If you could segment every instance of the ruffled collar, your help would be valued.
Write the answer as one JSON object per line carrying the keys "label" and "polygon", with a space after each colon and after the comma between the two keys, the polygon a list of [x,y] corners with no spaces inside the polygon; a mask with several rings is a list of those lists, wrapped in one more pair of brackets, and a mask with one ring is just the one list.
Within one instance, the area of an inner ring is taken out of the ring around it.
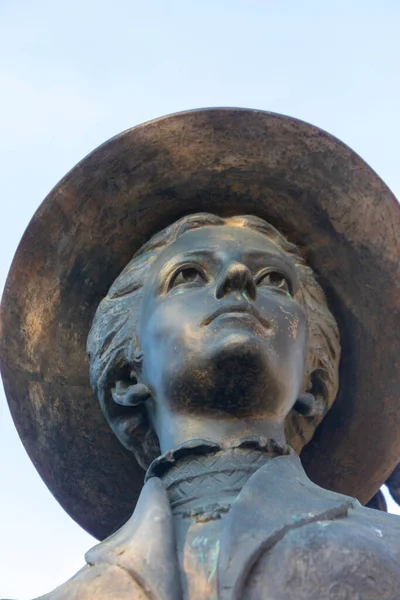
{"label": "ruffled collar", "polygon": [[290,446],[259,436],[253,436],[234,440],[227,446],[200,439],[188,441],[176,448],[165,453],[153,461],[146,474],[146,481],[152,477],[160,477],[167,491],[173,513],[181,516],[194,518],[198,521],[207,521],[219,518],[228,511],[232,503],[248,480],[257,470],[274,457],[291,455],[295,452]]}

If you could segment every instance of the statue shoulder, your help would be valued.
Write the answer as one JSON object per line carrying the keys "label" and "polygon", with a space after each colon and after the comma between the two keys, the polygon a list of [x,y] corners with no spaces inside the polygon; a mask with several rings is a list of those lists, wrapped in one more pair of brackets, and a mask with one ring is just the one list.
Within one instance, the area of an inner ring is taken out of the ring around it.
{"label": "statue shoulder", "polygon": [[355,524],[355,528],[366,537],[370,537],[382,541],[387,549],[396,553],[396,557],[400,558],[400,516],[386,513],[382,511],[360,506],[349,511],[349,519]]}
{"label": "statue shoulder", "polygon": [[117,565],[99,564],[95,565],[87,565],[69,580],[51,592],[35,600],[94,600],[124,600],[128,597],[132,600],[149,600],[149,597],[143,589],[135,580],[129,572]]}
{"label": "statue shoulder", "polygon": [[262,554],[253,568],[247,582],[247,594],[244,598],[261,598],[268,597],[289,600],[307,600],[311,598],[325,598],[328,589],[333,597],[353,598],[397,598],[400,585],[400,517],[354,505],[347,516],[334,519],[312,521],[298,527],[292,527],[286,533],[274,546]]}

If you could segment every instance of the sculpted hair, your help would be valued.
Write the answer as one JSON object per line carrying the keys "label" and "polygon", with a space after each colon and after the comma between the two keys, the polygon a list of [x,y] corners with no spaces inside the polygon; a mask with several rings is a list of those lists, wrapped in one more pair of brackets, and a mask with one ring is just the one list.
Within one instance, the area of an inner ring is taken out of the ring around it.
{"label": "sculpted hair", "polygon": [[97,309],[88,339],[87,348],[89,358],[91,384],[108,422],[123,444],[134,453],[139,464],[145,469],[160,453],[157,437],[149,422],[144,404],[133,407],[122,407],[113,401],[111,391],[118,379],[132,377],[132,372],[140,373],[141,356],[136,333],[142,295],[142,289],[152,264],[163,249],[189,230],[209,226],[225,225],[243,227],[259,231],[288,254],[296,268],[300,285],[295,297],[302,306],[306,315],[309,335],[305,377],[302,391],[312,393],[316,400],[316,410],[312,417],[301,416],[296,410],[292,410],[286,421],[287,442],[298,452],[311,439],[315,429],[331,406],[337,394],[340,348],[337,324],[328,307],[324,293],[297,247],[289,242],[277,229],[262,219],[254,216],[239,216],[223,218],[207,213],[199,213],[182,218],[153,236],[135,255],[115,281]]}

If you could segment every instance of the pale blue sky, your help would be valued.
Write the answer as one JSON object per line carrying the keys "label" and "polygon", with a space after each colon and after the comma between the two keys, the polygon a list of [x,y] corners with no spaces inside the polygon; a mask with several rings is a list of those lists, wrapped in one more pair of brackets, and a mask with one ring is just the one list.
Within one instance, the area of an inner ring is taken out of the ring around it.
{"label": "pale blue sky", "polygon": [[[400,138],[400,3],[396,0],[363,0],[324,2],[320,0],[226,0],[180,1],[90,0],[48,1],[0,0],[0,162],[1,166],[0,279],[1,290],[17,244],[34,211],[53,185],[83,156],[106,139],[130,126],[175,111],[206,106],[245,106],[281,112],[309,121],[336,135],[361,154],[400,198],[400,177],[398,143]],[[94,542],[62,511],[34,470],[16,434],[1,389],[0,398],[0,597],[26,600],[45,593],[64,581],[83,565],[83,554]]]}

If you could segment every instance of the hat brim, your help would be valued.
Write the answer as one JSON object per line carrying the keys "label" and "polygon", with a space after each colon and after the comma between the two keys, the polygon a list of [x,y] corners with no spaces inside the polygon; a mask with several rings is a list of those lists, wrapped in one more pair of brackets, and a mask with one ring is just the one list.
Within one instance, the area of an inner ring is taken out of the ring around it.
{"label": "hat brim", "polygon": [[176,114],[135,127],[103,144],[72,169],[45,199],[26,230],[11,267],[2,301],[1,367],[6,394],[17,429],[36,468],[61,505],[83,528],[101,540],[113,531],[132,513],[144,478],[132,455],[123,449],[106,424],[89,384],[86,339],[96,307],[131,256],[151,235],[183,215],[206,210],[220,215],[253,214],[268,220],[303,249],[324,290],[339,325],[342,349],[339,393],[334,404],[301,456],[309,478],[324,487],[356,497],[365,504],[394,469],[400,455],[400,383],[399,320],[400,206],[385,184],[358,155],[332,136],[309,124],[284,116],[260,111],[235,109],[206,109]]}

